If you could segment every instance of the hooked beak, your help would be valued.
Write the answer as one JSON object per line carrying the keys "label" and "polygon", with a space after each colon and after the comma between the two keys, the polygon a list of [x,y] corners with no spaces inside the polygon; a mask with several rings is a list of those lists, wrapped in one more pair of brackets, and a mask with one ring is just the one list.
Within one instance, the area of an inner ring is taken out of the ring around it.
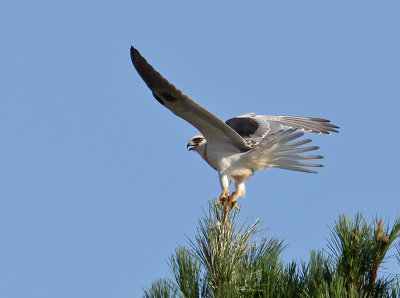
{"label": "hooked beak", "polygon": [[193,150],[196,146],[196,144],[194,142],[190,141],[187,145],[187,147],[189,151]]}

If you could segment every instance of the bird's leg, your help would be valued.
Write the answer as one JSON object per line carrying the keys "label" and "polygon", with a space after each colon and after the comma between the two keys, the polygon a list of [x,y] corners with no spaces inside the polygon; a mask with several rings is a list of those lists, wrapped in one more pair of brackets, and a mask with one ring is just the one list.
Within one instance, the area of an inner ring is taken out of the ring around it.
{"label": "bird's leg", "polygon": [[224,201],[228,199],[230,199],[231,195],[230,197],[230,192],[229,188],[226,190],[224,190],[219,198],[218,202],[221,204],[224,204]]}
{"label": "bird's leg", "polygon": [[222,193],[219,199],[219,203],[222,204],[224,204],[226,200],[228,200],[230,197],[230,191],[229,186],[230,182],[228,177],[226,174],[220,173],[219,174],[219,179],[222,191]]}
{"label": "bird's leg", "polygon": [[237,200],[239,196],[239,192],[235,191],[237,192],[233,192],[229,199],[230,199],[230,201],[234,207],[238,210],[240,210],[240,209],[236,203]]}

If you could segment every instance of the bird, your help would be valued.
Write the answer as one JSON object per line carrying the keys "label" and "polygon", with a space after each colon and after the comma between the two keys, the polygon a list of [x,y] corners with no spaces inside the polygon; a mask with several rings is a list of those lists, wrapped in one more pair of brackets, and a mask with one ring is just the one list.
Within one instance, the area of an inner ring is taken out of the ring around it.
{"label": "bird", "polygon": [[[222,193],[219,197],[219,203],[230,201],[233,207],[239,208],[236,202],[239,197],[245,198],[245,183],[255,172],[272,168],[279,168],[288,170],[312,173],[317,173],[313,168],[323,167],[321,163],[308,162],[311,160],[324,158],[320,155],[300,155],[320,148],[316,146],[303,146],[313,141],[310,139],[299,139],[306,132],[320,134],[338,133],[339,126],[332,124],[329,120],[311,117],[260,115],[249,113],[234,117],[224,122],[212,113],[197,103],[172,84],[151,66],[135,47],[131,46],[130,53],[132,62],[136,70],[151,91],[155,99],[166,108],[198,129],[200,133],[192,138],[187,144],[187,148],[198,153],[218,174]],[[230,187],[231,182],[235,184],[235,189],[231,194]]]}

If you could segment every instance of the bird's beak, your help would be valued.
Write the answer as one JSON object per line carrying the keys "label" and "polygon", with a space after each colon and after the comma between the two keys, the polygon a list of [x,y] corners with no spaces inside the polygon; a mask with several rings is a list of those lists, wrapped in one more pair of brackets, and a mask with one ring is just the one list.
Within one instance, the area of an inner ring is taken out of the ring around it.
{"label": "bird's beak", "polygon": [[190,151],[194,149],[196,145],[194,142],[190,141],[187,145],[188,150]]}

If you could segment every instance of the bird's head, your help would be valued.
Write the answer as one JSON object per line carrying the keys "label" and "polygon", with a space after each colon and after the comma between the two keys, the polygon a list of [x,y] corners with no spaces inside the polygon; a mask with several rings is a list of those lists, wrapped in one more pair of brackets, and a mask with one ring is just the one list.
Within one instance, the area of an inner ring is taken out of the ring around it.
{"label": "bird's head", "polygon": [[189,150],[189,151],[193,150],[197,151],[198,148],[202,147],[202,145],[206,144],[206,140],[203,135],[199,134],[201,135],[197,135],[192,138],[187,145],[187,147]]}

